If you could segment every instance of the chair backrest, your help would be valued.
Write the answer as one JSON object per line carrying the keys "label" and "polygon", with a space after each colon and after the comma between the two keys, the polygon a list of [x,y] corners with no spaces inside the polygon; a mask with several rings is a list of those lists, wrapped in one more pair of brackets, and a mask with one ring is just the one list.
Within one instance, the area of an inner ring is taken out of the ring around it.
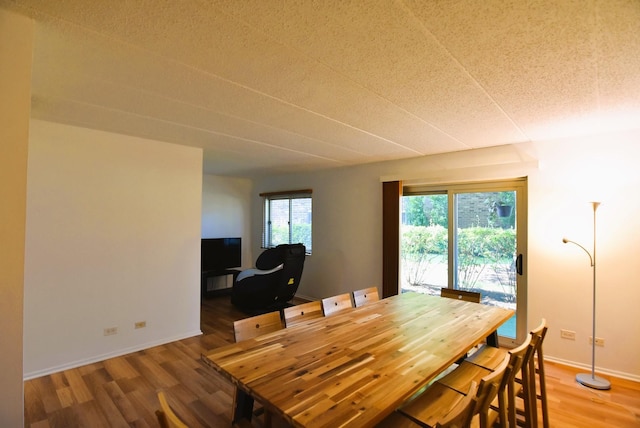
{"label": "chair backrest", "polygon": [[284,317],[286,328],[309,320],[315,318],[323,317],[323,311],[321,301],[313,301],[285,308],[284,309]]}
{"label": "chair backrest", "polygon": [[253,338],[265,334],[282,329],[283,328],[279,310],[268,313],[259,315],[235,321],[233,324],[235,340],[237,342]]}
{"label": "chair backrest", "polygon": [[155,412],[159,424],[161,428],[188,428],[188,426],[175,414],[173,410],[170,406],[163,391],[160,391],[157,393],[160,404],[160,409]]}
{"label": "chair backrest", "polygon": [[457,403],[442,420],[438,421],[434,426],[436,428],[461,428],[469,426],[473,415],[473,411],[475,403],[474,399],[476,395],[478,385],[476,381],[472,381],[468,391],[462,400]]}
{"label": "chair backrest", "polygon": [[537,327],[530,331],[528,338],[530,343],[530,352],[524,360],[522,368],[522,375],[525,380],[529,374],[532,378],[529,380],[534,383],[534,379],[536,367],[536,355],[540,356],[542,352],[542,344],[547,331],[546,320],[543,318],[541,322]]}
{"label": "chair backrest", "polygon": [[481,294],[478,292],[474,292],[463,290],[448,288],[441,288],[441,297],[456,299],[471,302],[480,303],[481,298]]}
{"label": "chair backrest", "polygon": [[530,334],[532,337],[532,342],[535,346],[534,347],[534,351],[538,356],[542,355],[542,344],[547,332],[546,319],[543,318],[540,323],[535,329],[531,330]]}
{"label": "chair backrest", "polygon": [[328,316],[345,309],[353,308],[353,304],[350,293],[346,293],[322,299],[322,304],[324,315]]}
{"label": "chair backrest", "polygon": [[370,287],[363,289],[354,291],[353,296],[355,304],[355,307],[359,307],[365,304],[370,302],[379,300],[379,295],[377,287]]}
{"label": "chair backrest", "polygon": [[275,268],[283,263],[283,248],[280,246],[272,248],[268,248],[263,251],[258,256],[256,260],[255,265],[256,269],[263,270],[270,270]]}
{"label": "chair backrest", "polygon": [[474,401],[473,409],[471,413],[471,417],[478,413],[480,420],[480,427],[488,427],[489,410],[491,403],[497,395],[503,382],[504,376],[509,376],[511,371],[510,366],[510,354],[507,354],[500,365],[492,372],[483,377],[480,382]]}

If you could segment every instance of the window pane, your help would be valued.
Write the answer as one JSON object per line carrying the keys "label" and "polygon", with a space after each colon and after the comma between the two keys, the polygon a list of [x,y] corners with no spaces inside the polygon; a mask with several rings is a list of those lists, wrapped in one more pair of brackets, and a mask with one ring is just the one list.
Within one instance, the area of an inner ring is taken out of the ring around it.
{"label": "window pane", "polygon": [[297,198],[291,200],[291,243],[303,243],[306,248],[306,252],[310,253],[312,242],[311,236],[312,224],[312,198]]}
{"label": "window pane", "polygon": [[273,199],[265,198],[265,227],[263,235],[264,239],[263,245],[268,248],[283,244],[290,244],[301,243],[305,245],[307,254],[311,254],[312,244],[312,197],[278,197]]}
{"label": "window pane", "polygon": [[440,287],[448,287],[448,203],[446,194],[407,196],[402,198],[401,252],[401,289],[416,291],[431,294],[440,294]]}
{"label": "window pane", "polygon": [[[516,273],[515,269],[516,241],[515,216],[516,212],[514,191],[459,193],[455,195],[456,217],[457,226],[456,233],[456,279],[454,287],[482,293],[482,303],[516,310]],[[498,332],[501,336],[516,338],[515,315],[514,318],[500,327]]]}
{"label": "window pane", "polygon": [[269,212],[270,216],[270,226],[269,230],[270,240],[268,239],[269,246],[276,246],[282,244],[289,244],[289,199],[275,199],[270,201],[270,208]]}

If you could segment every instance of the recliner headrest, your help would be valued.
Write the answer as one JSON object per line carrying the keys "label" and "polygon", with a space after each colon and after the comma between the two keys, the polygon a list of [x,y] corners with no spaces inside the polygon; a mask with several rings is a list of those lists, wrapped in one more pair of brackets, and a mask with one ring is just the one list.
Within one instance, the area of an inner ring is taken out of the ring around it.
{"label": "recliner headrest", "polygon": [[285,255],[283,256],[287,259],[296,258],[302,257],[303,259],[305,256],[306,247],[302,244],[291,244],[286,246],[285,251]]}
{"label": "recliner headrest", "polygon": [[305,258],[306,247],[302,244],[281,244],[274,248],[267,249],[259,255],[256,261],[256,268],[262,270],[269,270],[274,268],[288,260],[300,258]]}
{"label": "recliner headrest", "polygon": [[284,255],[283,248],[279,247],[267,249],[261,253],[258,257],[256,261],[256,268],[263,270],[269,270],[274,268],[283,263]]}

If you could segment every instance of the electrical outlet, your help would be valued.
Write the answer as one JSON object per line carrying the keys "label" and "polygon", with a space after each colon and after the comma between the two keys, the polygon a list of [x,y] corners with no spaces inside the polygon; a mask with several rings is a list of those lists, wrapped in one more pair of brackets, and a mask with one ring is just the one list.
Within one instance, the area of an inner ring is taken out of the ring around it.
{"label": "electrical outlet", "polygon": [[561,339],[562,338],[570,340],[574,340],[576,339],[576,335],[575,331],[565,330],[566,329],[561,329],[560,332]]}
{"label": "electrical outlet", "polygon": [[117,334],[118,330],[118,328],[116,327],[111,327],[107,328],[104,328],[104,336],[108,336]]}
{"label": "electrical outlet", "polygon": [[138,321],[140,322],[135,322],[134,327],[136,329],[145,328],[146,326],[146,321]]}
{"label": "electrical outlet", "polygon": [[[596,346],[600,346],[604,347],[605,340],[602,338],[596,337],[596,338],[595,342]],[[591,336],[589,338],[589,344],[592,344],[593,342],[593,340]]]}

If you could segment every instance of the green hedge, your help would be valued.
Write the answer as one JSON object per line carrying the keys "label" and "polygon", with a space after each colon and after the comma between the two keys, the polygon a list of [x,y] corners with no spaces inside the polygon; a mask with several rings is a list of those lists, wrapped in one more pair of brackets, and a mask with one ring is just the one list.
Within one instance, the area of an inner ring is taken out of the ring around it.
{"label": "green hedge", "polygon": [[[302,243],[306,245],[308,252],[311,248],[311,224],[294,224],[292,227],[292,234],[291,243]],[[289,243],[289,226],[272,226],[272,241],[273,245]]]}
{"label": "green hedge", "polygon": [[[472,289],[485,269],[489,268],[495,271],[500,282],[505,278],[503,286],[513,285],[511,268],[515,254],[516,233],[514,229],[509,228],[479,227],[470,227],[458,230],[458,264],[460,285],[465,288]],[[413,284],[420,284],[421,270],[428,269],[430,263],[440,263],[447,258],[448,236],[446,228],[438,225],[426,226],[414,226],[402,225],[402,257],[404,262],[411,262],[411,267],[405,274],[409,282]]]}
{"label": "green hedge", "polygon": [[[484,227],[471,227],[458,230],[458,247],[460,255],[472,258],[478,257],[498,261],[510,259],[514,256],[516,234],[514,229],[508,229]],[[440,225],[424,226],[410,226],[404,225],[402,229],[402,250],[407,255],[418,255],[429,254],[447,256],[448,240],[447,229]]]}

